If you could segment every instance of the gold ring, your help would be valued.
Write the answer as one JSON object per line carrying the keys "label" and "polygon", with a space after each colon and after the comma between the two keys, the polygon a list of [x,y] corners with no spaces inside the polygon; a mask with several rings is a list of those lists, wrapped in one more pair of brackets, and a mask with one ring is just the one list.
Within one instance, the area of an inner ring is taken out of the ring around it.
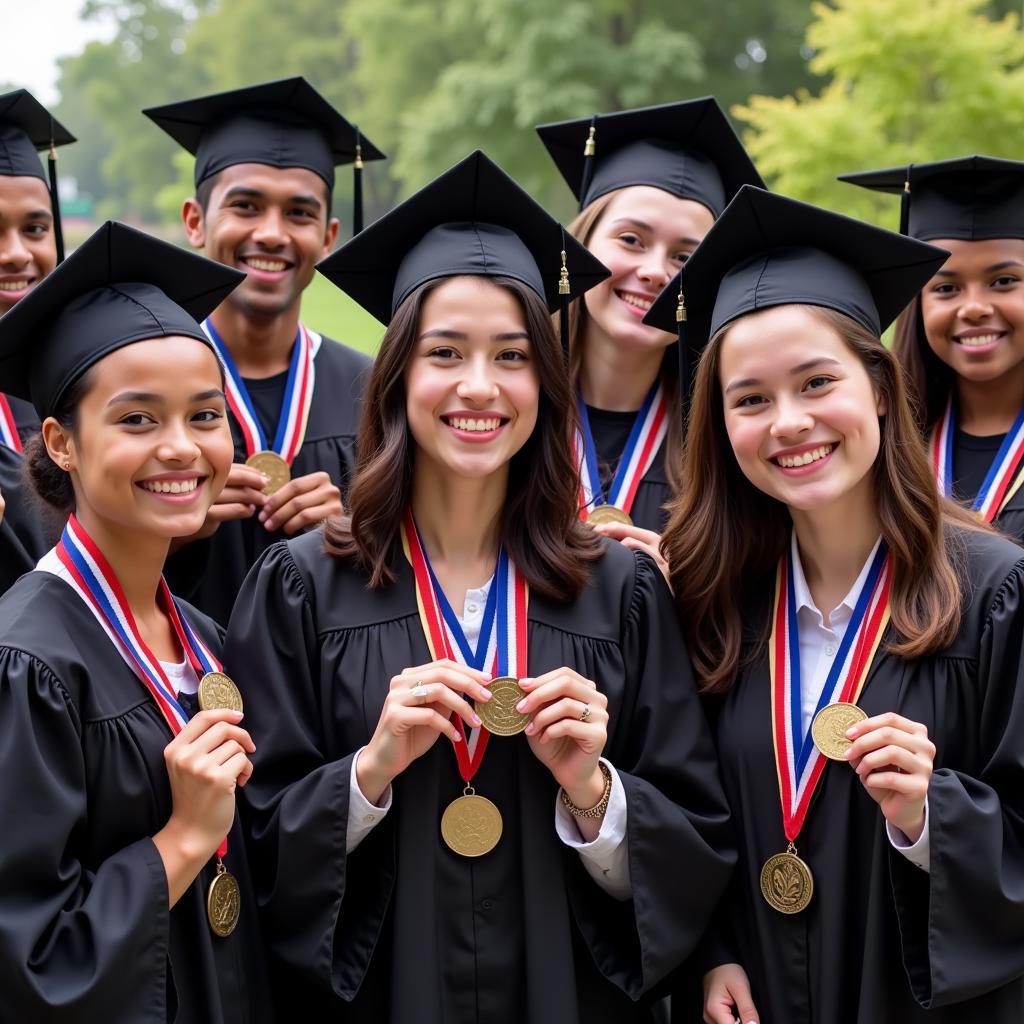
{"label": "gold ring", "polygon": [[579,717],[580,722],[586,722],[591,715],[591,708],[590,704],[584,704],[582,712]]}

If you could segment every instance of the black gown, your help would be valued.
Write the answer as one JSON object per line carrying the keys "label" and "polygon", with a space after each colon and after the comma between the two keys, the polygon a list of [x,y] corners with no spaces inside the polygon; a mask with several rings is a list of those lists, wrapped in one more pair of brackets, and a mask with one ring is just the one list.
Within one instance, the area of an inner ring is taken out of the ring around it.
{"label": "black gown", "polygon": [[[969,505],[974,501],[1006,435],[982,436],[969,435],[957,429],[954,436],[954,496]],[[1024,545],[1024,487],[1021,487],[994,521],[995,527],[1019,543]]]}
{"label": "black gown", "polygon": [[52,545],[51,517],[28,491],[28,483],[22,478],[23,460],[22,455],[0,444],[0,492],[3,496],[5,508],[0,528],[0,594],[6,592],[22,574],[33,569],[37,561]]}
{"label": "black gown", "polygon": [[[587,405],[587,415],[598,458],[598,470],[605,494],[613,479],[636,416],[636,412],[621,412],[598,409]],[[661,534],[667,524],[668,514],[665,507],[673,496],[665,470],[665,442],[663,441],[650,467],[639,483],[630,515],[635,525]]]}
{"label": "black gown", "polygon": [[[0,820],[5,824],[0,842],[0,1024],[267,1024],[272,1020],[252,889],[239,824],[233,826],[226,863],[242,890],[242,916],[236,931],[225,940],[212,935],[204,903],[214,868],[209,864],[170,912],[165,867],[151,838],[166,822],[173,807],[163,752],[172,735],[155,703],[79,597],[58,577],[39,571],[21,579],[0,601]],[[220,630],[201,614],[189,611],[189,620],[213,651],[220,650]]]}
{"label": "black gown", "polygon": [[17,430],[23,442],[40,429],[40,422],[35,407],[29,402],[7,394],[7,400],[13,416]]}
{"label": "black gown", "polygon": [[[773,910],[761,895],[758,876],[765,859],[786,849],[772,744],[769,667],[763,655],[742,672],[737,685],[711,708],[723,780],[739,834],[739,864],[709,943],[705,966],[736,961],[746,969],[762,1024],[1019,1024],[1024,1018],[1024,633],[1024,551],[991,534],[968,536],[966,562],[974,588],[956,642],[940,654],[913,661],[878,652],[859,702],[870,717],[890,710],[926,725],[937,748],[929,791],[930,874],[913,865],[889,843],[882,814],[847,764],[827,764],[796,846],[814,875],[814,895],[808,909],[788,917]],[[699,1021],[701,1011],[693,1007],[677,1020]],[[763,623],[768,608],[751,622]]]}
{"label": "black gown", "polygon": [[[293,478],[325,470],[344,495],[355,468],[355,453],[362,398],[373,361],[362,353],[324,337],[315,359],[315,388],[304,440],[292,466]],[[278,530],[270,534],[256,517],[223,523],[209,539],[189,543],[169,558],[166,573],[172,591],[187,599],[218,622],[226,625],[238,592],[249,569],[268,546],[286,537]],[[274,438],[288,373],[282,373],[266,380],[245,380],[266,437]],[[231,417],[236,462],[244,462],[247,456],[240,429]]]}
{"label": "black gown", "polygon": [[585,591],[568,607],[531,596],[529,608],[529,673],[539,675],[565,663],[596,681],[610,699],[611,730],[605,754],[618,771],[626,793],[632,899],[620,903],[600,889],[554,831],[557,784],[529,750],[525,736],[492,739],[473,786],[500,806],[505,828],[498,847],[477,860],[460,857],[444,847],[438,829],[443,808],[463,791],[450,741],[442,738],[393,783],[393,808],[349,857],[345,855],[351,759],[371,738],[393,675],[431,659],[419,619],[411,569],[402,559],[395,585],[368,593],[363,576],[348,564],[321,554],[322,537],[314,533],[271,549],[245,583],[228,630],[225,665],[244,691],[248,724],[256,744],[255,772],[243,805],[265,934],[272,947],[271,971],[282,1007],[312,1020],[402,1024],[478,1024],[521,1020],[536,1024],[626,1024],[649,1019],[652,989],[691,952],[727,880],[733,858],[730,828],[707,729],[665,583],[650,559],[610,542]]}

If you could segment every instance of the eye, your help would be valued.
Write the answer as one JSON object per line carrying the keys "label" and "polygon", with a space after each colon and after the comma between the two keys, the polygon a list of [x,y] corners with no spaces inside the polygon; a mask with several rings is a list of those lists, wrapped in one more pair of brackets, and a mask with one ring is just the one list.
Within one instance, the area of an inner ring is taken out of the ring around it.
{"label": "eye", "polygon": [[933,287],[931,290],[933,294],[945,296],[952,295],[957,290],[956,286],[948,282],[943,282]]}
{"label": "eye", "polygon": [[288,215],[297,219],[315,220],[316,216],[315,212],[307,208],[300,208],[302,207],[290,210]]}
{"label": "eye", "polygon": [[825,375],[816,375],[808,380],[805,385],[806,390],[819,390],[834,382],[835,378]]}
{"label": "eye", "polygon": [[524,362],[528,361],[529,357],[525,351],[518,349],[509,349],[501,352],[497,357],[499,361],[512,362]]}
{"label": "eye", "polygon": [[229,205],[230,209],[240,212],[254,212],[256,208],[255,204],[250,200],[246,199],[235,199]]}
{"label": "eye", "polygon": [[432,349],[427,353],[428,357],[443,360],[450,360],[460,358],[459,352],[450,346],[439,346]]}
{"label": "eye", "polygon": [[49,226],[42,223],[35,223],[26,226],[24,230],[26,234],[31,237],[38,238],[43,237],[49,233]]}
{"label": "eye", "polygon": [[678,263],[685,264],[692,254],[692,251],[682,251],[673,255],[672,259]]}
{"label": "eye", "polygon": [[631,232],[624,232],[618,236],[619,241],[630,247],[636,247],[641,245],[642,241],[639,236]]}
{"label": "eye", "polygon": [[204,423],[214,423],[224,419],[224,411],[216,409],[205,409],[198,412],[191,417],[193,422]]}
{"label": "eye", "polygon": [[1004,288],[1012,287],[1018,283],[1020,279],[1013,275],[1008,274],[1000,275],[1000,276],[993,281],[993,286]]}
{"label": "eye", "polygon": [[154,424],[155,420],[150,414],[143,412],[132,412],[122,417],[118,422],[122,425],[130,427],[142,427]]}
{"label": "eye", "polygon": [[765,402],[764,396],[753,394],[744,396],[736,401],[735,408],[753,408]]}

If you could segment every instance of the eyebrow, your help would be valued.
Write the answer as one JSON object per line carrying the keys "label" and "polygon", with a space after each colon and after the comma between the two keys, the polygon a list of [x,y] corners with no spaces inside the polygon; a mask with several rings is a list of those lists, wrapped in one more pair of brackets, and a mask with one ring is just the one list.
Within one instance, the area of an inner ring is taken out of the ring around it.
{"label": "eyebrow", "polygon": [[[633,225],[641,230],[653,233],[654,229],[647,223],[632,217],[624,217],[612,222],[612,226],[621,225]],[[701,240],[686,236],[676,239],[679,243],[696,246],[699,245]]]}
{"label": "eyebrow", "polygon": [[[449,340],[468,341],[468,335],[462,332],[441,328],[425,331],[419,338],[420,341],[432,338],[440,338]],[[501,342],[517,340],[529,340],[529,334],[524,331],[511,331],[492,335],[490,341],[495,342]]]}
{"label": "eyebrow", "polygon": [[[795,366],[789,371],[790,376],[796,376],[823,365],[842,365],[839,361],[831,357],[816,357]],[[725,395],[740,389],[759,385],[763,382],[756,378],[744,378],[730,383],[725,390]]]}
{"label": "eyebrow", "polygon": [[[133,391],[126,391],[114,396],[107,404],[111,405],[125,403],[163,404],[167,401],[161,394]],[[215,388],[194,394],[189,399],[189,404],[217,398],[225,399],[224,391]]]}
{"label": "eyebrow", "polygon": [[39,208],[39,209],[27,211],[24,215],[24,219],[38,219],[53,220],[52,213],[50,210],[43,208]]}
{"label": "eyebrow", "polygon": [[[1012,267],[1024,269],[1024,264],[1016,260],[1007,260],[992,265],[984,269],[983,273],[991,273]],[[936,271],[936,276],[951,277],[957,277],[959,272],[951,270],[940,270]]]}
{"label": "eyebrow", "polygon": [[[243,186],[234,186],[225,193],[222,201],[228,201],[234,198],[266,199],[266,194],[259,190]],[[289,204],[304,205],[318,209],[322,208],[322,202],[313,194],[298,194],[290,197],[285,202]]]}

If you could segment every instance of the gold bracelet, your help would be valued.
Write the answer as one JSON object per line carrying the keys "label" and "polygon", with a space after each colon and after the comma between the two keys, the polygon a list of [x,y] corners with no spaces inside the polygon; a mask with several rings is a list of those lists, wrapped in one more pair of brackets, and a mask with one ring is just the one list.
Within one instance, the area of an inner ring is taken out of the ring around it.
{"label": "gold bracelet", "polygon": [[585,819],[601,819],[605,814],[609,803],[612,784],[612,775],[610,769],[603,761],[599,761],[598,765],[604,778],[604,788],[602,796],[598,803],[589,808],[580,808],[572,801],[564,789],[560,790],[560,799],[567,810],[575,817]]}

